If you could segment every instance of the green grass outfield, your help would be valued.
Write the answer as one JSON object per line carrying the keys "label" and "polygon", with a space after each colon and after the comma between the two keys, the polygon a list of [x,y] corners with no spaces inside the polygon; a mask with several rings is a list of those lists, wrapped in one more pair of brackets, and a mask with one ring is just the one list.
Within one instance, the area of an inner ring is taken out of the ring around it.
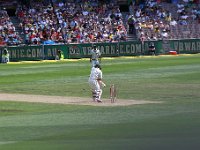
{"label": "green grass outfield", "polygon": [[[118,87],[118,97],[122,99],[131,99],[142,100],[161,101],[164,103],[126,106],[107,107],[53,104],[17,102],[12,102],[0,101],[0,150],[199,150],[200,146],[200,53],[195,55],[167,56],[143,57],[127,57],[103,59],[102,64],[104,80],[108,86],[104,89],[103,98],[109,98],[109,85],[113,83]],[[90,72],[91,66],[88,59],[80,60],[50,61],[36,62],[25,62],[5,64],[0,64],[0,93],[16,93],[67,96],[90,97],[89,91],[82,89],[90,89],[87,82]]]}

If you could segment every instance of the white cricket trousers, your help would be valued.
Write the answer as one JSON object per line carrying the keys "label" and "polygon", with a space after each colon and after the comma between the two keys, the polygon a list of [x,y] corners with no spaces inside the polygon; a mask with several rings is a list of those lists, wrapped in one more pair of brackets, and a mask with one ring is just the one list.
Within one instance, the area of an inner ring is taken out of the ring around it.
{"label": "white cricket trousers", "polygon": [[97,80],[89,80],[88,83],[89,81],[89,85],[92,90],[92,92],[93,100],[97,101],[101,101],[102,89],[101,89],[99,84]]}

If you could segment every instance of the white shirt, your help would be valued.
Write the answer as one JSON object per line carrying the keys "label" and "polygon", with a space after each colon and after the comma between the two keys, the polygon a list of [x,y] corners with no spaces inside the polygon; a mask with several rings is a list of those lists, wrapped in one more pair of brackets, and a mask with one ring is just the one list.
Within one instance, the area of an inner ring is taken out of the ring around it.
{"label": "white shirt", "polygon": [[91,59],[98,59],[99,58],[101,54],[99,49],[94,50],[93,48],[91,51],[91,56],[92,54]]}
{"label": "white shirt", "polygon": [[162,35],[164,37],[168,37],[168,33],[167,32],[163,32]]}
{"label": "white shirt", "polygon": [[183,15],[179,17],[182,19],[187,19],[189,17],[187,15]]}
{"label": "white shirt", "polygon": [[102,79],[102,71],[98,68],[92,67],[90,75],[89,80],[92,81],[99,79]]}
{"label": "white shirt", "polygon": [[177,21],[173,20],[170,22],[170,25],[174,26],[177,25]]}
{"label": "white shirt", "polygon": [[138,9],[135,14],[136,17],[140,17],[141,13],[140,9],[139,11]]}
{"label": "white shirt", "polygon": [[82,14],[85,16],[89,14],[89,12],[87,11],[82,11]]}

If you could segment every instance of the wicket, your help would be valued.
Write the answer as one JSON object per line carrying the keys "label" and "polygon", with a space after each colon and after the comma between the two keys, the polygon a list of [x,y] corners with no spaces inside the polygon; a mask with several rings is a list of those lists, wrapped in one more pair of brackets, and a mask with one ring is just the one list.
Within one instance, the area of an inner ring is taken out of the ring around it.
{"label": "wicket", "polygon": [[115,85],[113,83],[110,87],[110,97],[111,103],[115,103],[116,101],[117,90]]}

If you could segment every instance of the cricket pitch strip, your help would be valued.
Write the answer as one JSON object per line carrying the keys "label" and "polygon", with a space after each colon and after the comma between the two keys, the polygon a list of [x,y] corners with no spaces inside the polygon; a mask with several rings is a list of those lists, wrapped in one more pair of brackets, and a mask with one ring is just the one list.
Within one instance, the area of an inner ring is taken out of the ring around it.
{"label": "cricket pitch strip", "polygon": [[103,102],[101,103],[94,102],[89,98],[74,97],[56,96],[37,95],[21,94],[20,94],[1,93],[0,94],[0,101],[13,101],[24,102],[43,103],[62,104],[80,105],[97,106],[126,106],[142,104],[163,103],[161,101],[157,101],[139,100],[133,100],[121,99],[117,99],[115,103],[111,103],[110,99],[102,99]]}

